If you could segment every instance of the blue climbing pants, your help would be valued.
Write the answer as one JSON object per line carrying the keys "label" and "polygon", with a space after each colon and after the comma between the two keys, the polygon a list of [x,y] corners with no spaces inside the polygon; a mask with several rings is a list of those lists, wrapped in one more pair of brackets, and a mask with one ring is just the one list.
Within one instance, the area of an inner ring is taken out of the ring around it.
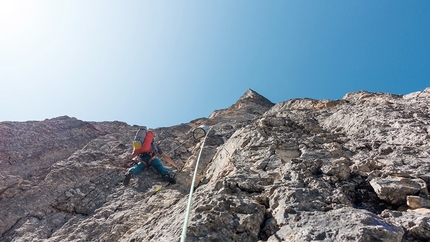
{"label": "blue climbing pants", "polygon": [[[158,158],[154,158],[150,163],[149,166],[151,166],[155,168],[155,170],[162,175],[164,175],[169,174],[169,173],[166,168],[165,169]],[[145,164],[144,162],[140,162],[138,164],[128,170],[134,175],[137,175],[141,173],[145,168],[148,168]],[[145,159],[148,157],[144,157],[144,159],[145,162],[148,163],[149,159]]]}

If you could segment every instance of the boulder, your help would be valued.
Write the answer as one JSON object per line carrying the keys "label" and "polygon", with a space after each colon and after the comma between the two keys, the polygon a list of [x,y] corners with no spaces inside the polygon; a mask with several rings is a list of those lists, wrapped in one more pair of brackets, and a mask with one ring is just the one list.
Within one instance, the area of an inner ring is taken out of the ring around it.
{"label": "boulder", "polygon": [[380,199],[388,202],[394,204],[399,205],[406,204],[406,197],[409,195],[417,195],[425,186],[423,188],[424,181],[418,178],[415,179],[399,177],[390,177],[384,178],[378,177],[371,180],[370,184]]}

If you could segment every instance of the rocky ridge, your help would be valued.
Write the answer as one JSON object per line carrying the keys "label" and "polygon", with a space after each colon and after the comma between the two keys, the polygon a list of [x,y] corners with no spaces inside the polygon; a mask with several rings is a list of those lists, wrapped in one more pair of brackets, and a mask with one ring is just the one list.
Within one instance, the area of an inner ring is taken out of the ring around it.
{"label": "rocky ridge", "polygon": [[180,241],[189,189],[196,159],[203,141],[190,139],[193,129],[203,124],[211,127],[200,162],[190,221],[186,241],[426,241],[430,239],[430,202],[429,198],[430,170],[429,138],[430,134],[430,88],[423,91],[404,95],[361,91],[347,94],[340,100],[294,99],[275,104],[250,89],[230,108],[215,111],[207,118],[196,119],[187,124],[155,129],[156,138],[174,160],[184,166],[180,172],[166,165],[179,182],[172,186],[163,181],[154,169],[149,169],[133,179],[128,187],[121,186],[124,173],[130,165],[131,140],[137,127],[121,122],[86,122],[65,116],[42,121],[0,122],[0,241]]}

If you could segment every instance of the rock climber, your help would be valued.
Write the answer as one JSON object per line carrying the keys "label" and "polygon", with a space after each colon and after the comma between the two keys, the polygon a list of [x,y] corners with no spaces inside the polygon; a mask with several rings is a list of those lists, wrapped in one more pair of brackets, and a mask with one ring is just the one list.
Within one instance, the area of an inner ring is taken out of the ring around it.
{"label": "rock climber", "polygon": [[167,181],[172,184],[176,184],[176,181],[169,173],[166,168],[162,165],[160,161],[157,157],[158,153],[163,159],[174,167],[180,170],[180,168],[169,156],[165,154],[157,143],[153,139],[151,146],[150,152],[146,152],[139,155],[133,155],[132,160],[138,163],[135,166],[129,169],[125,174],[125,178],[122,185],[127,186],[130,180],[133,175],[137,175],[141,173],[145,168],[149,168],[151,166],[162,176],[163,180]]}

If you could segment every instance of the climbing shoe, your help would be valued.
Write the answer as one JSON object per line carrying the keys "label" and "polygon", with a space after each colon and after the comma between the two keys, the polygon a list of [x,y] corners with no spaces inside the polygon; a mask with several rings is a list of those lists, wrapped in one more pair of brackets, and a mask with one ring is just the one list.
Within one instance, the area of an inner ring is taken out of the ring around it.
{"label": "climbing shoe", "polygon": [[126,186],[128,185],[132,176],[132,173],[131,172],[127,172],[125,175],[125,178],[123,182],[123,185]]}
{"label": "climbing shoe", "polygon": [[176,180],[168,174],[166,174],[162,176],[164,181],[167,181],[172,184],[176,184]]}

